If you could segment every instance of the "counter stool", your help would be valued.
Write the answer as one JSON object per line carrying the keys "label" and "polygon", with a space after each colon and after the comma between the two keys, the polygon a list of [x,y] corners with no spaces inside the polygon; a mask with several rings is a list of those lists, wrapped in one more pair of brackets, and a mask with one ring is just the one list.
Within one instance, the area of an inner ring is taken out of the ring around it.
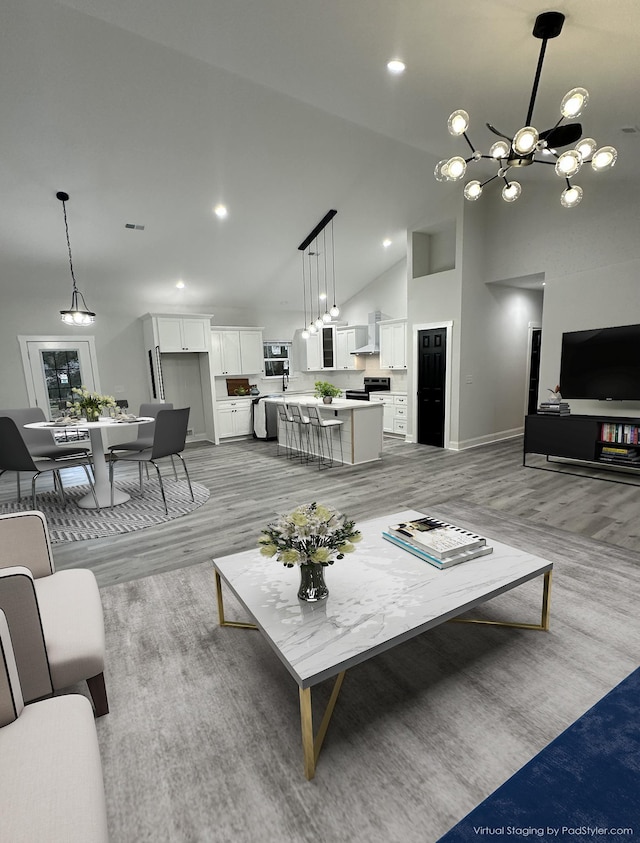
{"label": "counter stool", "polygon": [[[289,406],[285,403],[277,403],[278,427],[283,432],[285,453],[288,459],[291,459],[298,450],[297,446],[296,433],[297,424],[293,417]],[[280,456],[280,436],[278,436],[277,443],[277,455]]]}
{"label": "counter stool", "polygon": [[342,440],[340,429],[343,423],[340,419],[326,419],[321,416],[317,407],[313,406],[305,407],[308,416],[309,422],[315,433],[318,455],[318,469],[332,467],[334,463],[333,454],[333,431],[337,430],[340,443],[341,460],[341,464],[344,465]]}
{"label": "counter stool", "polygon": [[288,406],[298,431],[298,442],[299,448],[298,450],[301,462],[309,462],[313,457],[311,452],[310,427],[310,421],[309,417],[304,415],[299,405],[292,404]]}

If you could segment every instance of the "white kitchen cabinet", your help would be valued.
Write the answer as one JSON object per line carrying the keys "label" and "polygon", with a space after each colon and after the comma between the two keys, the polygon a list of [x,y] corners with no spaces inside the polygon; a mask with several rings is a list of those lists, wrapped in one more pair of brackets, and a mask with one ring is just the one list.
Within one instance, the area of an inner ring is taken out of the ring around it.
{"label": "white kitchen cabinet", "polygon": [[262,328],[236,328],[224,329],[216,327],[211,330],[212,355],[214,375],[253,375],[262,374],[264,370]]}
{"label": "white kitchen cabinet", "polygon": [[156,330],[159,348],[162,353],[181,352],[205,352],[209,350],[208,337],[210,330],[210,318],[190,317],[156,316]]}
{"label": "white kitchen cabinet", "polygon": [[407,369],[407,354],[406,347],[407,343],[406,324],[406,320],[394,320],[392,321],[380,322],[379,326],[380,338],[380,369]]}
{"label": "white kitchen cabinet", "polygon": [[406,435],[407,427],[407,397],[406,393],[400,393],[374,392],[370,394],[370,401],[378,402],[383,404],[383,431],[387,433],[392,433],[400,435]]}
{"label": "white kitchen cabinet", "polygon": [[296,332],[294,339],[294,359],[296,368],[300,371],[319,371],[336,368],[336,328],[332,325],[321,328],[317,333],[311,335],[306,340],[301,337],[301,331]]}
{"label": "white kitchen cabinet", "polygon": [[215,389],[211,364],[211,314],[181,314],[149,313],[141,317],[143,330],[145,361],[149,377],[149,393],[152,400],[171,402],[177,407],[189,406],[191,411],[189,421],[189,440],[205,439],[215,442],[214,412],[213,408]]}
{"label": "white kitchen cabinet", "polygon": [[347,327],[336,327],[336,368],[352,370],[364,368],[364,361],[357,355],[352,354],[355,349],[366,345],[368,338],[368,330],[367,326],[345,326]]}
{"label": "white kitchen cabinet", "polygon": [[228,401],[224,400],[218,401],[217,411],[218,415],[218,433],[220,439],[225,438],[248,435],[252,433],[252,403],[250,399],[233,399]]}

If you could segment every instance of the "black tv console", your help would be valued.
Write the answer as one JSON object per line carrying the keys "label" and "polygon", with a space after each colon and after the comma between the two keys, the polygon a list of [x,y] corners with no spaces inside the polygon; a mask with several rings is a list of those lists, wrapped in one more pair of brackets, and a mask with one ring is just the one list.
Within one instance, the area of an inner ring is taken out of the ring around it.
{"label": "black tv console", "polygon": [[526,415],[523,452],[523,466],[533,468],[543,468],[526,464],[527,453],[546,456],[548,462],[554,462],[554,467],[546,470],[564,470],[566,474],[570,464],[549,460],[553,457],[580,463],[588,463],[590,467],[619,473],[617,478],[598,478],[623,483],[622,475],[640,474],[640,418],[577,415],[559,416],[536,414]]}

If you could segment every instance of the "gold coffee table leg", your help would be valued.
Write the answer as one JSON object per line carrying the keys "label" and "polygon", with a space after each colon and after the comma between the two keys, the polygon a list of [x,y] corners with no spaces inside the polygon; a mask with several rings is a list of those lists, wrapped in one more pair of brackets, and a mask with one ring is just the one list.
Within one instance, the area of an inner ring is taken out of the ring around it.
{"label": "gold coffee table leg", "polygon": [[235,622],[225,620],[224,611],[221,578],[219,573],[215,570],[216,593],[219,618],[219,625],[229,627],[251,629],[258,629],[257,625],[246,622]]}
{"label": "gold coffee table leg", "polygon": [[326,707],[323,718],[315,738],[313,732],[313,722],[311,698],[311,688],[299,688],[302,740],[305,777],[309,780],[314,777],[316,764],[342,684],[346,671],[343,671],[337,675],[331,695]]}

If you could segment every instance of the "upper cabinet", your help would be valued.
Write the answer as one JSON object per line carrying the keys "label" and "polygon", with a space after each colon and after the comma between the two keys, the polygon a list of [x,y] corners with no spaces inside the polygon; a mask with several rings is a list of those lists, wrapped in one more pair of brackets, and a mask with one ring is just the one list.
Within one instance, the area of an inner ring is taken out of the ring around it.
{"label": "upper cabinet", "polygon": [[379,323],[380,357],[380,369],[407,369],[407,348],[406,320],[390,320]]}
{"label": "upper cabinet", "polygon": [[145,319],[153,336],[153,347],[159,347],[160,353],[181,352],[209,352],[210,316],[198,314],[177,316],[169,315],[157,315],[149,314]]}
{"label": "upper cabinet", "polygon": [[336,368],[336,327],[332,325],[326,325],[306,340],[301,337],[301,331],[297,331],[294,337],[294,351],[296,368],[301,371],[319,371]]}
{"label": "upper cabinet", "polygon": [[356,348],[360,348],[367,343],[368,335],[368,330],[367,326],[345,326],[336,328],[336,369],[343,369],[352,370],[364,368],[364,360],[358,355],[351,354]]}
{"label": "upper cabinet", "polygon": [[243,327],[237,328],[215,327],[211,329],[212,363],[214,375],[258,375],[264,372],[264,358],[262,328]]}

